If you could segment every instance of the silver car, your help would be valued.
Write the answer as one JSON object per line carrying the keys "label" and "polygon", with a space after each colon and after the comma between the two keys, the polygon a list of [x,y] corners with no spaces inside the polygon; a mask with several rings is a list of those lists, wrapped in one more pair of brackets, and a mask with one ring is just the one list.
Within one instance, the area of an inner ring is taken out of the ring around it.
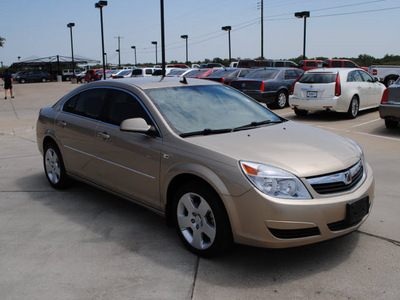
{"label": "silver car", "polygon": [[164,78],[136,78],[120,81],[98,81],[78,87],[52,106],[41,109],[37,124],[37,143],[42,154],[45,174],[52,187],[65,188],[73,178],[106,190],[144,206],[164,216],[174,225],[185,246],[194,253],[206,257],[217,255],[230,248],[233,242],[263,247],[283,248],[309,244],[341,236],[357,229],[369,215],[374,197],[373,171],[365,161],[361,148],[351,140],[322,130],[285,120],[247,96],[227,86],[213,82],[194,79]]}

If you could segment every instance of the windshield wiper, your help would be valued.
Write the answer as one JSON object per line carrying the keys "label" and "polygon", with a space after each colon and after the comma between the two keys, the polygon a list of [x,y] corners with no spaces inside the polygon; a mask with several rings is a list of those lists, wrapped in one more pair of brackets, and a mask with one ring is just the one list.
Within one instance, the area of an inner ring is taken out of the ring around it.
{"label": "windshield wiper", "polygon": [[181,137],[185,137],[199,135],[203,135],[218,134],[230,132],[232,132],[232,129],[212,129],[206,128],[206,129],[199,131],[197,131],[185,133],[180,134]]}
{"label": "windshield wiper", "polygon": [[281,123],[284,121],[282,120],[277,120],[273,121],[269,120],[266,120],[262,121],[255,122],[257,121],[255,121],[245,125],[234,128],[232,131],[236,131],[249,129],[260,126],[261,125],[274,124]]}

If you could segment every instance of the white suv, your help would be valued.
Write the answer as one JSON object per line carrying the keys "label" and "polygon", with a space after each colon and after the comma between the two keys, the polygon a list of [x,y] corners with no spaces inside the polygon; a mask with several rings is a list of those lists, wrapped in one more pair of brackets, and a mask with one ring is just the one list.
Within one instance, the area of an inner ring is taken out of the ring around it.
{"label": "white suv", "polygon": [[373,78],[370,74],[359,68],[344,69],[340,68],[323,68],[310,70],[304,73],[298,80],[293,83],[289,99],[290,105],[298,116],[303,116],[307,115],[308,111],[319,111],[323,110],[341,112],[347,113],[349,118],[355,118],[360,110],[378,107],[385,87],[383,84],[379,83],[377,78]]}
{"label": "white suv", "polygon": [[152,76],[155,70],[157,70],[157,68],[137,68],[132,71],[131,77],[145,77]]}

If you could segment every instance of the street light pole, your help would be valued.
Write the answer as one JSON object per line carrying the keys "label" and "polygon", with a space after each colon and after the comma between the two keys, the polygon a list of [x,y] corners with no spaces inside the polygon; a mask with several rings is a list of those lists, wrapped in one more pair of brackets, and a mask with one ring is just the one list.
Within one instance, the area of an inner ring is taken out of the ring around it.
{"label": "street light pole", "polygon": [[106,78],[105,63],[105,59],[104,42],[104,38],[103,25],[103,21],[102,8],[105,6],[107,6],[107,1],[100,1],[96,3],[95,4],[95,8],[99,8],[100,10],[101,31],[102,45],[102,52],[103,70],[103,75],[104,81]]}
{"label": "street light pole", "polygon": [[189,62],[188,57],[188,35],[181,35],[181,38],[184,39],[185,39],[186,43],[186,64],[188,64],[188,60]]}
{"label": "street light pole", "polygon": [[69,23],[68,22],[67,27],[70,28],[71,47],[72,59],[72,78],[75,78],[75,68],[74,59],[73,44],[73,40],[72,27],[76,26],[75,25],[75,23]]}
{"label": "street light pole", "polygon": [[131,47],[134,51],[135,67],[137,64],[136,49],[136,46],[131,46]]}
{"label": "street light pole", "polygon": [[153,41],[151,42],[154,46],[155,44],[155,48],[156,62],[156,66],[157,64],[157,41]]}
{"label": "street light pole", "polygon": [[307,59],[306,58],[306,24],[306,19],[311,16],[309,11],[304,11],[302,12],[297,12],[293,15],[298,18],[303,18],[304,20],[304,27],[303,44],[303,60]]}
{"label": "street light pole", "polygon": [[231,26],[224,26],[223,25],[222,30],[227,31],[228,31],[228,35],[229,49],[229,65],[231,62],[231,38],[230,36]]}

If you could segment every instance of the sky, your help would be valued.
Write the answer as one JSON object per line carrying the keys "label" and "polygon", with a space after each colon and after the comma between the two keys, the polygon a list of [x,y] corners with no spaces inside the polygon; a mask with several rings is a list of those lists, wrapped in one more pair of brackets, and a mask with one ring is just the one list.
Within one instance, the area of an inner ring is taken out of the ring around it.
{"label": "sky", "polygon": [[[264,57],[271,59],[286,59],[301,56],[303,51],[304,20],[293,17],[295,12],[310,11],[310,16],[307,20],[306,56],[310,58],[321,56],[330,58],[335,57],[356,57],[361,54],[367,54],[379,58],[387,54],[400,55],[400,39],[396,33],[400,23],[400,0],[264,0]],[[0,50],[0,60],[6,67],[18,61],[18,57],[23,60],[35,57],[43,57],[56,55],[71,56],[71,45],[70,30],[66,25],[71,22],[76,24],[73,30],[74,55],[101,61],[100,10],[93,5],[98,1],[80,0],[0,0],[1,23],[0,36],[6,39]],[[184,62],[186,58],[186,44],[180,35],[188,35],[189,61],[202,61],[207,58],[228,58],[228,32],[220,30],[222,26],[231,26],[231,44],[232,58],[254,58],[261,55],[261,19],[260,0],[164,0],[166,61],[174,60]],[[131,46],[136,46],[137,63],[155,63],[156,57],[155,46],[150,43],[157,40],[157,62],[161,63],[161,35],[160,0],[109,0],[107,6],[103,8],[103,15],[105,50],[109,63],[118,64],[118,35],[120,39],[121,64],[134,63],[134,52]]]}

